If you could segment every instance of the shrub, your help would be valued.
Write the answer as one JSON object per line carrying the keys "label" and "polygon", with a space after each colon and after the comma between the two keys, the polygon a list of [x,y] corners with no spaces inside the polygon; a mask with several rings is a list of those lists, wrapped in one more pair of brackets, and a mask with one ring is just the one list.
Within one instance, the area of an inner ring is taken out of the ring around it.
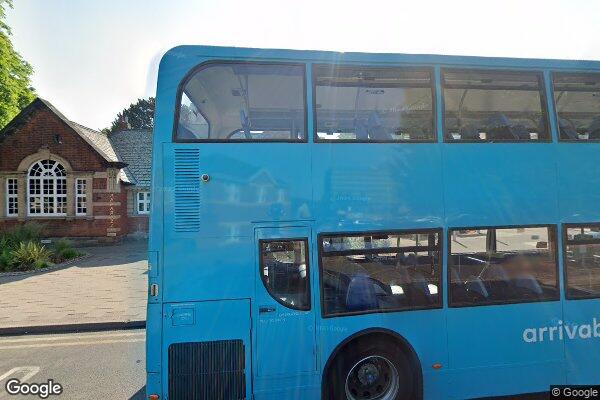
{"label": "shrub", "polygon": [[1,235],[0,236],[0,249],[10,248],[11,249],[16,249],[20,243],[27,242],[38,242],[42,236],[44,228],[42,224],[35,222],[27,222],[26,224],[17,226],[12,228]]}
{"label": "shrub", "polygon": [[0,253],[11,248],[12,248],[12,244],[8,237],[7,238],[6,234],[0,234]]}
{"label": "shrub", "polygon": [[73,248],[72,244],[69,240],[65,239],[60,239],[55,242],[54,247],[54,255],[53,260],[56,262],[60,262],[74,258],[79,257],[82,253]]}
{"label": "shrub", "polygon": [[26,270],[43,268],[48,265],[52,253],[42,245],[39,243],[31,241],[27,242],[21,242],[16,249],[12,250],[11,255],[12,256],[11,265],[17,270]]}
{"label": "shrub", "polygon": [[0,246],[0,272],[7,271],[9,271],[11,267],[13,264],[13,259],[12,254],[10,249],[6,248]]}

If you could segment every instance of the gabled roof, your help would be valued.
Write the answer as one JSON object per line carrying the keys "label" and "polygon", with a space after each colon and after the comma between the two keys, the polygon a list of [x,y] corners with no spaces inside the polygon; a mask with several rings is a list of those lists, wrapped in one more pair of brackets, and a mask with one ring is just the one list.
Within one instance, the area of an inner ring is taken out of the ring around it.
{"label": "gabled roof", "polygon": [[72,121],[68,121],[73,125],[73,127],[80,135],[85,140],[97,150],[105,159],[113,162],[117,162],[122,161],[118,156],[115,151],[107,135],[103,133],[84,126],[79,124]]}
{"label": "gabled roof", "polygon": [[127,167],[123,168],[123,172],[127,180],[134,185],[142,187],[149,187],[151,177],[150,173],[151,169],[152,151],[152,130],[125,130],[112,133],[108,137],[119,159],[127,163]]}
{"label": "gabled roof", "polygon": [[69,120],[48,101],[38,97],[26,107],[5,127],[0,132],[0,143],[9,135],[15,132],[28,121],[31,116],[37,111],[44,108],[48,109],[85,141],[94,150],[105,160],[114,167],[122,168],[127,165],[118,157],[106,135],[100,132],[84,126]]}

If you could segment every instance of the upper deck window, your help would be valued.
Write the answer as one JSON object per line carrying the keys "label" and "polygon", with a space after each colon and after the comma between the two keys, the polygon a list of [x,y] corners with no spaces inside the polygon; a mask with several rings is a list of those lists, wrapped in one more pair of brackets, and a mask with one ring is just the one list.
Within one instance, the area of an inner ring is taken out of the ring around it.
{"label": "upper deck window", "polygon": [[445,141],[506,142],[520,142],[549,141],[550,137],[547,122],[542,75],[536,72],[486,71],[463,70],[459,71],[445,70],[443,74],[443,85],[445,105]]}
{"label": "upper deck window", "polygon": [[183,141],[305,141],[305,72],[304,65],[252,63],[212,63],[202,66],[184,81],[180,99],[176,140]]}
{"label": "upper deck window", "polygon": [[428,142],[435,141],[433,107],[433,93],[431,71],[427,69],[337,66],[330,65],[321,65],[314,68],[316,136],[318,141],[390,142],[409,142],[413,141]]}
{"label": "upper deck window", "polygon": [[600,140],[600,74],[555,73],[553,76],[554,94],[555,101],[561,140],[572,141]]}

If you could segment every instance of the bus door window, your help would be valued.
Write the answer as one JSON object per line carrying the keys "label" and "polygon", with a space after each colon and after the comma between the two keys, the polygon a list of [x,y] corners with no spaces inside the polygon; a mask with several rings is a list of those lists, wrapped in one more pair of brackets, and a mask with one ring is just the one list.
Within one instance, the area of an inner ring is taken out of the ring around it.
{"label": "bus door window", "polygon": [[310,289],[307,239],[301,240],[260,240],[261,262],[261,278],[269,294],[280,303],[289,308],[300,310],[310,310]]}

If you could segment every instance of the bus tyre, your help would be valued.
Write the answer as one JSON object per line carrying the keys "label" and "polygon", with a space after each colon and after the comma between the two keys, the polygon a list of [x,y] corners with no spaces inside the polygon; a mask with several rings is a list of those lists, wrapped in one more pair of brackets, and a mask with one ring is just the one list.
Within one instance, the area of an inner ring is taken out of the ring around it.
{"label": "bus tyre", "polygon": [[329,375],[329,400],[409,400],[414,398],[415,384],[415,375],[409,361],[402,348],[391,342],[367,343],[363,342],[346,349],[338,355]]}

